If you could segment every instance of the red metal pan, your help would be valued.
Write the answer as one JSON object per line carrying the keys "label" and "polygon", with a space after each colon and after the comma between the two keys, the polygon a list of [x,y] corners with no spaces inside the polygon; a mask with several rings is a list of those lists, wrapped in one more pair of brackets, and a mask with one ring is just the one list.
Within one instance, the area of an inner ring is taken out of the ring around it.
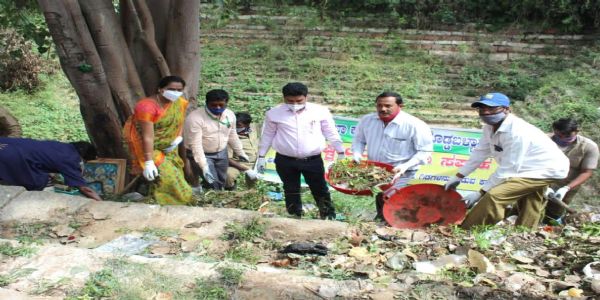
{"label": "red metal pan", "polygon": [[422,228],[433,224],[440,225],[455,224],[463,220],[466,213],[466,207],[460,194],[453,190],[445,191],[444,186],[435,184],[418,184],[407,186],[398,190],[392,187],[384,193],[384,201],[383,214],[385,219],[391,227],[400,228]]}

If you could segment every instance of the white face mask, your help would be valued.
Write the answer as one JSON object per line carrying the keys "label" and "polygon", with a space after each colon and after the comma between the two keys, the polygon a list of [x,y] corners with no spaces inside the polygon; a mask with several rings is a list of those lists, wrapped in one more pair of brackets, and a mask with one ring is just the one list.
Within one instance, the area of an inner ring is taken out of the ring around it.
{"label": "white face mask", "polygon": [[162,96],[171,101],[175,101],[184,94],[183,93],[183,92],[168,90],[164,90],[162,94]]}
{"label": "white face mask", "polygon": [[294,112],[296,112],[304,108],[305,106],[305,104],[287,104],[288,108]]}

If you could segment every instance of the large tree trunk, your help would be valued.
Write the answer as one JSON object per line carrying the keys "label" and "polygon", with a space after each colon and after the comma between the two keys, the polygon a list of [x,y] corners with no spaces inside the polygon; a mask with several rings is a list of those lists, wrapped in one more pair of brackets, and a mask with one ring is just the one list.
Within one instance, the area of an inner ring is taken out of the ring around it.
{"label": "large tree trunk", "polygon": [[128,157],[122,145],[122,126],[131,113],[136,101],[142,97],[156,92],[158,80],[165,75],[177,75],[183,77],[188,83],[186,90],[192,104],[196,103],[200,68],[199,53],[199,1],[191,0],[121,0],[119,6],[120,18],[117,14],[111,0],[37,0],[44,14],[56,47],[62,68],[79,96],[81,112],[90,138],[98,149],[99,155],[106,157]]}
{"label": "large tree trunk", "polygon": [[13,115],[9,113],[9,111],[0,106],[0,137],[21,137],[22,131],[19,123],[17,119]]}

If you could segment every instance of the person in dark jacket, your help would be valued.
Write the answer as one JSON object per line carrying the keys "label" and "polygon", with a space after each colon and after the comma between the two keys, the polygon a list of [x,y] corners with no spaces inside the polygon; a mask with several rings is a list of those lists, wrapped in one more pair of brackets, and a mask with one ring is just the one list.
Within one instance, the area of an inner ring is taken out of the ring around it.
{"label": "person in dark jacket", "polygon": [[103,200],[94,190],[87,186],[83,176],[83,161],[96,158],[96,150],[89,142],[64,143],[55,141],[42,141],[24,138],[8,138],[0,137],[0,183],[7,185],[24,186],[27,190],[40,191],[47,187],[50,177],[50,173],[60,173],[63,177],[66,185],[78,188],[81,193],[87,197],[99,201]]}

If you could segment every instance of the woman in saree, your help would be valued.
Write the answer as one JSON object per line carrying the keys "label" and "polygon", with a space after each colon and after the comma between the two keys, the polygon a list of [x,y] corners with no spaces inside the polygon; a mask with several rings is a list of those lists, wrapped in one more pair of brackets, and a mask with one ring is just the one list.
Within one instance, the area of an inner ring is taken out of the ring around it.
{"label": "woman in saree", "polygon": [[132,174],[138,174],[142,173],[144,178],[150,182],[150,193],[155,202],[161,205],[192,204],[193,200],[191,187],[184,178],[183,163],[179,151],[183,151],[179,145],[182,140],[182,132],[186,109],[189,102],[182,97],[186,82],[178,76],[167,76],[160,80],[156,94],[139,100],[135,106],[134,113],[126,122],[124,128],[124,133],[132,158]]}

